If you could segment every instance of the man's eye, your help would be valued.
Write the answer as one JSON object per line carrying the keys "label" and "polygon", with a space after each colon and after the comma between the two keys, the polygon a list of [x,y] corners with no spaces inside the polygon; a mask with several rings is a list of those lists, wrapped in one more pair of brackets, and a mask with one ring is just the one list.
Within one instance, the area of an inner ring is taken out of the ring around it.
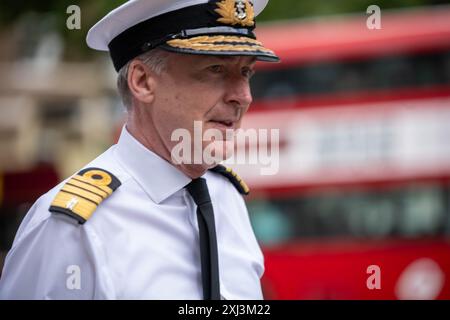
{"label": "man's eye", "polygon": [[245,76],[245,77],[250,79],[255,73],[256,72],[252,69],[248,68],[244,68],[242,71],[243,76]]}
{"label": "man's eye", "polygon": [[224,67],[221,65],[215,65],[208,67],[208,70],[214,73],[220,73],[224,72]]}

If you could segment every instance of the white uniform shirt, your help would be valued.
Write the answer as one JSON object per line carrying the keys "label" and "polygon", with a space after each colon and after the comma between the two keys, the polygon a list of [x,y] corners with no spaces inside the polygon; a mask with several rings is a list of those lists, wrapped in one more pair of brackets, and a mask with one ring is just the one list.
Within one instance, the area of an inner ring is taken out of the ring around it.
{"label": "white uniform shirt", "polygon": [[[53,214],[48,210],[53,199],[65,182],[63,182],[38,199],[26,216],[18,231],[12,247],[7,256],[0,282],[0,299],[202,299],[201,269],[198,230],[195,204],[184,187],[192,180],[172,165],[147,149],[129,134],[124,126],[118,144],[113,146],[87,166],[105,169],[117,177],[123,183],[111,196],[103,201],[85,224],[79,225],[72,218]],[[262,299],[260,280],[264,269],[262,254],[251,227],[243,198],[228,179],[219,174],[207,171],[204,176],[207,182],[214,209],[218,244],[221,294],[224,299]]]}

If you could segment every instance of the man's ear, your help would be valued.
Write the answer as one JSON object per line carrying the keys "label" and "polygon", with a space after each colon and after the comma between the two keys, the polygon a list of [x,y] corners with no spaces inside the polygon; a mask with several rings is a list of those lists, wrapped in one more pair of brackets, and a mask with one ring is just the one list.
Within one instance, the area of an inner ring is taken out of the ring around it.
{"label": "man's ear", "polygon": [[141,61],[136,59],[131,62],[128,69],[128,75],[127,80],[129,89],[134,98],[143,103],[149,103],[153,102],[154,98],[155,80],[155,75],[150,68]]}

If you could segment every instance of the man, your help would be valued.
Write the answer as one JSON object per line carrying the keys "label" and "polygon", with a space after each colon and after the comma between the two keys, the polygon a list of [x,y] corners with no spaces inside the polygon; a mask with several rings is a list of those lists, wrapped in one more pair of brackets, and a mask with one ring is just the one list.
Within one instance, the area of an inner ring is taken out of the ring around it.
{"label": "man", "polygon": [[[262,254],[253,233],[241,193],[249,193],[245,183],[229,169],[206,161],[194,162],[174,162],[173,150],[178,142],[171,139],[174,130],[184,129],[194,136],[194,121],[200,122],[204,130],[213,129],[223,133],[228,129],[237,129],[252,100],[249,85],[255,60],[278,61],[276,55],[256,40],[252,31],[255,27],[254,18],[267,4],[267,0],[255,0],[253,4],[246,0],[169,0],[137,0],[128,2],[108,14],[88,32],[87,44],[94,49],[109,51],[115,68],[119,73],[118,82],[119,92],[128,111],[128,118],[118,142],[76,174],[42,196],[30,210],[21,225],[6,260],[0,284],[0,298],[9,299],[261,299],[262,295],[260,281],[264,268]],[[201,141],[202,151],[211,146],[215,153],[225,159],[227,152],[226,143]]]}

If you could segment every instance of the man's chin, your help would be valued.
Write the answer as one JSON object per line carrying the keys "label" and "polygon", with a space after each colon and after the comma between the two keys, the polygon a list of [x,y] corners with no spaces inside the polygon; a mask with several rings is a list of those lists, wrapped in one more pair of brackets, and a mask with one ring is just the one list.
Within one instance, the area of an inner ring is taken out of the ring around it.
{"label": "man's chin", "polygon": [[212,167],[232,157],[234,150],[234,141],[227,141],[220,140],[214,141],[209,143],[203,150],[203,162],[207,165]]}

